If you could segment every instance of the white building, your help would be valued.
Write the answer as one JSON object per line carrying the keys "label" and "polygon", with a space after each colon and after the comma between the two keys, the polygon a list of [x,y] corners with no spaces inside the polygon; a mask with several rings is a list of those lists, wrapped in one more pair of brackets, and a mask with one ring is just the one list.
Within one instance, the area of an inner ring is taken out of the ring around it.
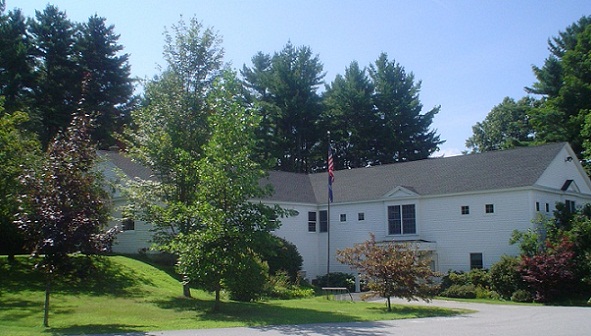
{"label": "white building", "polygon": [[[295,210],[299,214],[282,220],[282,226],[274,233],[294,243],[304,259],[303,269],[308,279],[331,272],[350,272],[349,267],[336,262],[336,251],[369,239],[369,232],[373,233],[378,241],[411,241],[417,243],[420,249],[432,251],[434,269],[438,271],[459,270],[466,271],[473,267],[489,268],[504,254],[516,255],[519,247],[508,244],[513,230],[526,230],[533,226],[532,220],[540,213],[551,216],[557,202],[562,202],[574,207],[591,202],[591,182],[568,143],[557,143],[534,147],[530,147],[445,158],[438,158],[347,170],[336,171],[333,186],[334,201],[330,206],[330,226],[327,221],[327,173],[309,175],[272,171],[263,183],[272,184],[275,190],[274,195],[262,201]],[[118,238],[114,251],[132,253],[149,245],[149,225],[136,223],[135,230],[124,231]],[[328,241],[330,227],[330,261]]]}

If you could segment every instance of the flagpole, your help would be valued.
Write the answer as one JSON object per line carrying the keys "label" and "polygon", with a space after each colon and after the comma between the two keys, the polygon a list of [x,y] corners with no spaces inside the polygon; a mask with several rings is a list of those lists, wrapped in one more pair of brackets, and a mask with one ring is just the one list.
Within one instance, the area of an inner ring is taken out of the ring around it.
{"label": "flagpole", "polygon": [[329,276],[330,272],[330,239],[330,210],[332,199],[332,191],[331,168],[331,164],[330,160],[332,160],[331,154],[330,131],[327,131],[328,141],[327,165],[328,177],[328,182],[327,205],[327,286],[330,286]]}

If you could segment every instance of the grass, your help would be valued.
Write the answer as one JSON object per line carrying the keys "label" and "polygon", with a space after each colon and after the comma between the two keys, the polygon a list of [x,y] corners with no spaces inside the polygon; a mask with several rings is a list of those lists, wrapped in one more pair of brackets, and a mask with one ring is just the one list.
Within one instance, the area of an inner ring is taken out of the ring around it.
{"label": "grass", "polygon": [[295,300],[272,300],[254,303],[243,303],[224,300],[220,312],[212,312],[214,298],[206,292],[192,290],[193,298],[181,297],[182,289],[177,279],[165,269],[128,257],[115,256],[100,258],[91,264],[85,262],[85,257],[80,259],[74,273],[87,275],[83,280],[73,276],[56,280],[51,294],[49,328],[42,327],[43,315],[44,285],[42,278],[33,268],[34,261],[26,257],[17,258],[17,263],[10,265],[4,257],[0,257],[0,334],[20,336],[37,335],[53,335],[140,332],[159,330],[171,330],[317,323],[336,322],[369,321],[456,315],[466,311],[420,306],[393,306],[393,312],[387,312],[384,305],[364,302],[331,301],[323,297]]}

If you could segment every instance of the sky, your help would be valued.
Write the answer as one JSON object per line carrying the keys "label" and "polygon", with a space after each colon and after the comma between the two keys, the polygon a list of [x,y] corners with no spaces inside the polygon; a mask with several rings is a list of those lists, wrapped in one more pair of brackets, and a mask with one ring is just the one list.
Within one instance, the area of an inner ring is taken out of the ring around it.
{"label": "sky", "polygon": [[506,97],[519,99],[527,94],[523,89],[536,81],[531,65],[541,66],[549,54],[547,41],[583,16],[591,15],[591,0],[446,0],[364,0],[265,0],[240,1],[236,0],[29,0],[6,0],[7,9],[20,8],[26,17],[33,17],[36,10],[42,11],[48,3],[55,5],[73,22],[84,22],[94,14],[104,17],[120,37],[119,42],[129,55],[132,76],[148,79],[161,72],[158,66],[166,66],[162,56],[165,28],[170,28],[182,18],[187,21],[194,16],[207,27],[212,27],[223,39],[222,46],[225,50],[225,60],[238,70],[244,65],[251,66],[251,59],[259,51],[269,54],[280,51],[289,41],[295,46],[309,46],[322,62],[326,74],[324,81],[328,84],[355,60],[364,68],[374,62],[382,52],[387,53],[390,61],[397,62],[421,84],[420,99],[425,113],[436,106],[442,107],[431,125],[445,142],[434,156],[452,156],[466,150],[465,142],[472,134],[472,126],[484,119],[491,109]]}

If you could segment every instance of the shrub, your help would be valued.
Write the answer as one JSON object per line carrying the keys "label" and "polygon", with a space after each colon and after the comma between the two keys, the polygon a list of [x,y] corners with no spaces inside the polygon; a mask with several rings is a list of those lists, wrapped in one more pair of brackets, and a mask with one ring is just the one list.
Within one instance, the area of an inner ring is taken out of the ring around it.
{"label": "shrub", "polygon": [[490,275],[488,271],[483,269],[473,269],[466,273],[466,275],[469,283],[477,287],[488,288],[490,288]]}
{"label": "shrub", "polygon": [[452,285],[441,293],[440,295],[445,297],[458,298],[477,298],[476,291],[476,287],[470,283],[466,285]]}
{"label": "shrub", "polygon": [[496,292],[492,290],[491,290],[487,287],[476,286],[475,292],[476,294],[476,298],[481,299],[485,299],[500,300],[501,296]]}
{"label": "shrub", "polygon": [[464,272],[458,271],[453,271],[449,270],[447,274],[443,276],[441,280],[440,291],[442,292],[454,285],[467,285],[469,282],[467,277]]}
{"label": "shrub", "polygon": [[258,257],[254,255],[244,255],[238,268],[234,270],[233,275],[226,277],[224,283],[230,294],[230,298],[233,300],[246,302],[258,300],[264,293],[268,280],[268,273],[269,269],[267,264]]}
{"label": "shrub", "polygon": [[270,277],[269,284],[268,294],[270,297],[282,299],[290,299],[310,297],[314,295],[314,289],[310,287],[301,286],[295,285],[290,282],[290,278],[286,271],[281,271],[276,274]]}
{"label": "shrub", "polygon": [[276,243],[273,249],[271,249],[264,259],[269,264],[269,271],[271,275],[274,275],[281,271],[286,271],[293,283],[297,280],[298,274],[301,269],[303,263],[303,259],[296,246],[283,238],[275,237]]}
{"label": "shrub", "polygon": [[490,275],[491,289],[500,294],[502,298],[509,300],[515,291],[524,288],[524,284],[519,271],[519,260],[517,257],[505,256],[500,257],[502,259],[493,265],[490,270]]}
{"label": "shrub", "polygon": [[567,237],[563,237],[559,242],[555,244],[546,240],[546,249],[538,254],[531,257],[523,256],[521,260],[520,269],[523,279],[535,292],[535,300],[538,302],[548,302],[562,298],[574,285],[576,281],[574,260],[575,254],[573,250],[574,244]]}
{"label": "shrub", "polygon": [[533,298],[531,293],[525,290],[521,289],[516,291],[511,295],[511,301],[516,302],[532,302]]}
{"label": "shrub", "polygon": [[317,276],[313,281],[313,285],[320,287],[325,287],[329,284],[328,286],[333,287],[346,287],[349,291],[353,292],[355,289],[355,277],[351,274],[340,272],[334,272],[327,275]]}

